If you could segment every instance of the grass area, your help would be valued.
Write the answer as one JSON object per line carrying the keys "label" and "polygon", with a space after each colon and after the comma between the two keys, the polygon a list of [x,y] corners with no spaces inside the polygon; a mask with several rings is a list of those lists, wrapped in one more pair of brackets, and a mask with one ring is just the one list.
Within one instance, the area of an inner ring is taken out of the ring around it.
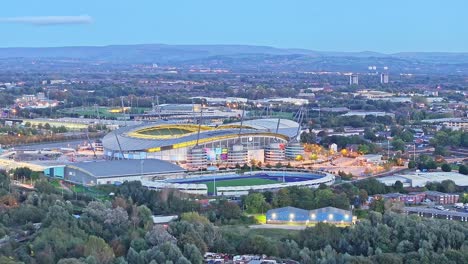
{"label": "grass area", "polygon": [[[256,178],[247,178],[243,179],[221,180],[216,181],[216,187],[231,187],[238,186],[255,185],[272,184],[277,183],[279,182],[275,180]],[[206,184],[208,188],[208,192],[213,193],[214,191],[214,181],[210,181],[200,182],[200,184]]]}
{"label": "grass area", "polygon": [[141,133],[139,134],[150,135],[160,136],[169,135],[181,135],[191,133],[192,131],[184,129],[180,129],[172,128],[173,129],[167,128],[156,128],[158,129],[154,129],[144,130],[138,133]]}
{"label": "grass area", "polygon": [[86,188],[80,185],[72,185],[70,189],[74,192],[79,193],[83,193],[87,192]]}
{"label": "grass area", "polygon": [[64,122],[58,122],[46,120],[25,119],[24,119],[23,122],[25,123],[29,122],[31,125],[35,125],[38,126],[39,124],[44,125],[47,123],[51,126],[53,126],[58,127],[63,126],[70,130],[78,130],[82,129],[87,128],[87,125],[85,124],[70,123]]}
{"label": "grass area", "polygon": [[220,228],[222,232],[231,232],[243,237],[253,236],[258,235],[264,236],[274,240],[278,240],[293,239],[297,240],[299,236],[300,230],[294,230],[272,229],[252,229],[245,226],[222,226]]}
{"label": "grass area", "polygon": [[266,224],[266,215],[264,214],[255,214],[253,215],[252,215],[256,221],[260,224]]}
{"label": "grass area", "polygon": [[55,187],[56,188],[61,188],[60,183],[58,179],[54,179],[49,181],[51,185]]}
{"label": "grass area", "polygon": [[80,185],[72,185],[71,187],[70,185],[70,190],[76,193],[88,196],[90,196],[96,199],[103,200],[109,200],[110,198],[108,194],[110,193],[105,191],[106,190],[99,189],[96,187],[87,187]]}

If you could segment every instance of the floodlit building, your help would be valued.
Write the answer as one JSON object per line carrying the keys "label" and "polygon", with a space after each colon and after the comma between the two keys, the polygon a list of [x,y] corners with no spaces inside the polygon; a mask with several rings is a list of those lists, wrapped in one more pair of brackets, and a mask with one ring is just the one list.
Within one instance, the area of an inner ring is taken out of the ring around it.
{"label": "floodlit building", "polygon": [[279,208],[268,210],[266,216],[266,220],[267,224],[312,224],[322,222],[322,223],[339,224],[351,225],[354,221],[353,216],[351,211],[341,209],[333,207],[326,207],[313,210],[306,210],[293,207],[282,207],[284,208]]}

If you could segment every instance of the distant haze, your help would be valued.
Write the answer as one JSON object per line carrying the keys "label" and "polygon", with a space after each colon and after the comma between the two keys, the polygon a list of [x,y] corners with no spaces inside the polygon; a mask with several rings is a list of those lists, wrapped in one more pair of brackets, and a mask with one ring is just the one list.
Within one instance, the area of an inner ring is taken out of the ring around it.
{"label": "distant haze", "polygon": [[91,0],[69,1],[50,0],[32,1],[18,0],[14,1],[3,1],[0,10],[0,47],[100,46],[104,45],[148,43],[185,44],[243,44],[329,51],[374,51],[387,53],[406,52],[468,52],[468,17],[465,12],[468,8],[468,0],[396,0],[390,1],[360,0],[356,1],[342,0],[313,1],[309,0],[239,0],[231,1],[209,0],[174,0],[166,1],[144,0],[133,1],[117,0]]}
{"label": "distant haze", "polygon": [[145,63],[149,64],[156,63],[162,66],[192,67],[194,64],[198,67],[219,68],[243,71],[317,71],[368,72],[368,66],[376,66],[379,72],[385,67],[389,67],[389,73],[419,73],[468,74],[468,53],[419,52],[386,54],[374,52],[331,52],[302,49],[284,49],[265,46],[241,45],[181,45],[147,44],[144,45],[126,45],[67,47],[35,48],[0,48],[0,59],[7,59],[13,62],[19,62],[18,58],[27,59],[24,63],[28,64],[30,59],[61,60],[73,59],[78,63],[94,62],[130,64],[135,63]]}

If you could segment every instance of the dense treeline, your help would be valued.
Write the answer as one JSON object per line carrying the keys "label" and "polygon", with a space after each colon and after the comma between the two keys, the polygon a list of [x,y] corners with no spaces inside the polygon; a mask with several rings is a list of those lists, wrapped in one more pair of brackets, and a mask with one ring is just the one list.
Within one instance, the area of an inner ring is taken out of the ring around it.
{"label": "dense treeline", "polygon": [[[431,263],[435,260],[441,263],[466,263],[468,259],[468,227],[464,223],[399,215],[388,211],[392,207],[385,206],[381,213],[371,211],[353,227],[341,228],[325,224],[320,224],[302,231],[267,233],[248,229],[242,225],[253,223],[253,218],[247,217],[241,209],[254,213],[269,208],[289,205],[309,209],[326,206],[333,206],[348,209],[350,199],[358,197],[367,200],[367,193],[395,190],[382,188],[376,180],[363,181],[359,186],[343,184],[332,189],[322,186],[316,190],[301,188],[288,188],[275,193],[253,193],[244,198],[240,206],[235,203],[223,200],[203,206],[190,196],[169,190],[159,191],[148,190],[136,182],[125,183],[120,186],[102,186],[101,191],[115,193],[107,199],[98,201],[83,194],[77,197],[67,192],[63,193],[44,180],[36,182],[36,191],[27,192],[11,189],[9,179],[4,172],[0,172],[0,263],[120,263],[140,264],[149,263],[203,263],[203,253],[209,251],[237,254],[263,254],[284,259],[291,259],[304,263]],[[153,225],[152,218],[154,214],[178,214],[181,218],[166,227]],[[26,170],[18,170],[16,174],[28,174]]]}

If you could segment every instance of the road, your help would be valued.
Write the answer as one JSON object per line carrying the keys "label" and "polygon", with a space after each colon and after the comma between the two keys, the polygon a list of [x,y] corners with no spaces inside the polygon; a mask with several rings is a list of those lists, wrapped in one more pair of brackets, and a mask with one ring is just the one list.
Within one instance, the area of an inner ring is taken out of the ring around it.
{"label": "road", "polygon": [[303,230],[307,228],[307,226],[305,225],[290,225],[272,224],[262,224],[260,225],[253,225],[249,226],[249,228],[254,229],[275,229],[292,230]]}

